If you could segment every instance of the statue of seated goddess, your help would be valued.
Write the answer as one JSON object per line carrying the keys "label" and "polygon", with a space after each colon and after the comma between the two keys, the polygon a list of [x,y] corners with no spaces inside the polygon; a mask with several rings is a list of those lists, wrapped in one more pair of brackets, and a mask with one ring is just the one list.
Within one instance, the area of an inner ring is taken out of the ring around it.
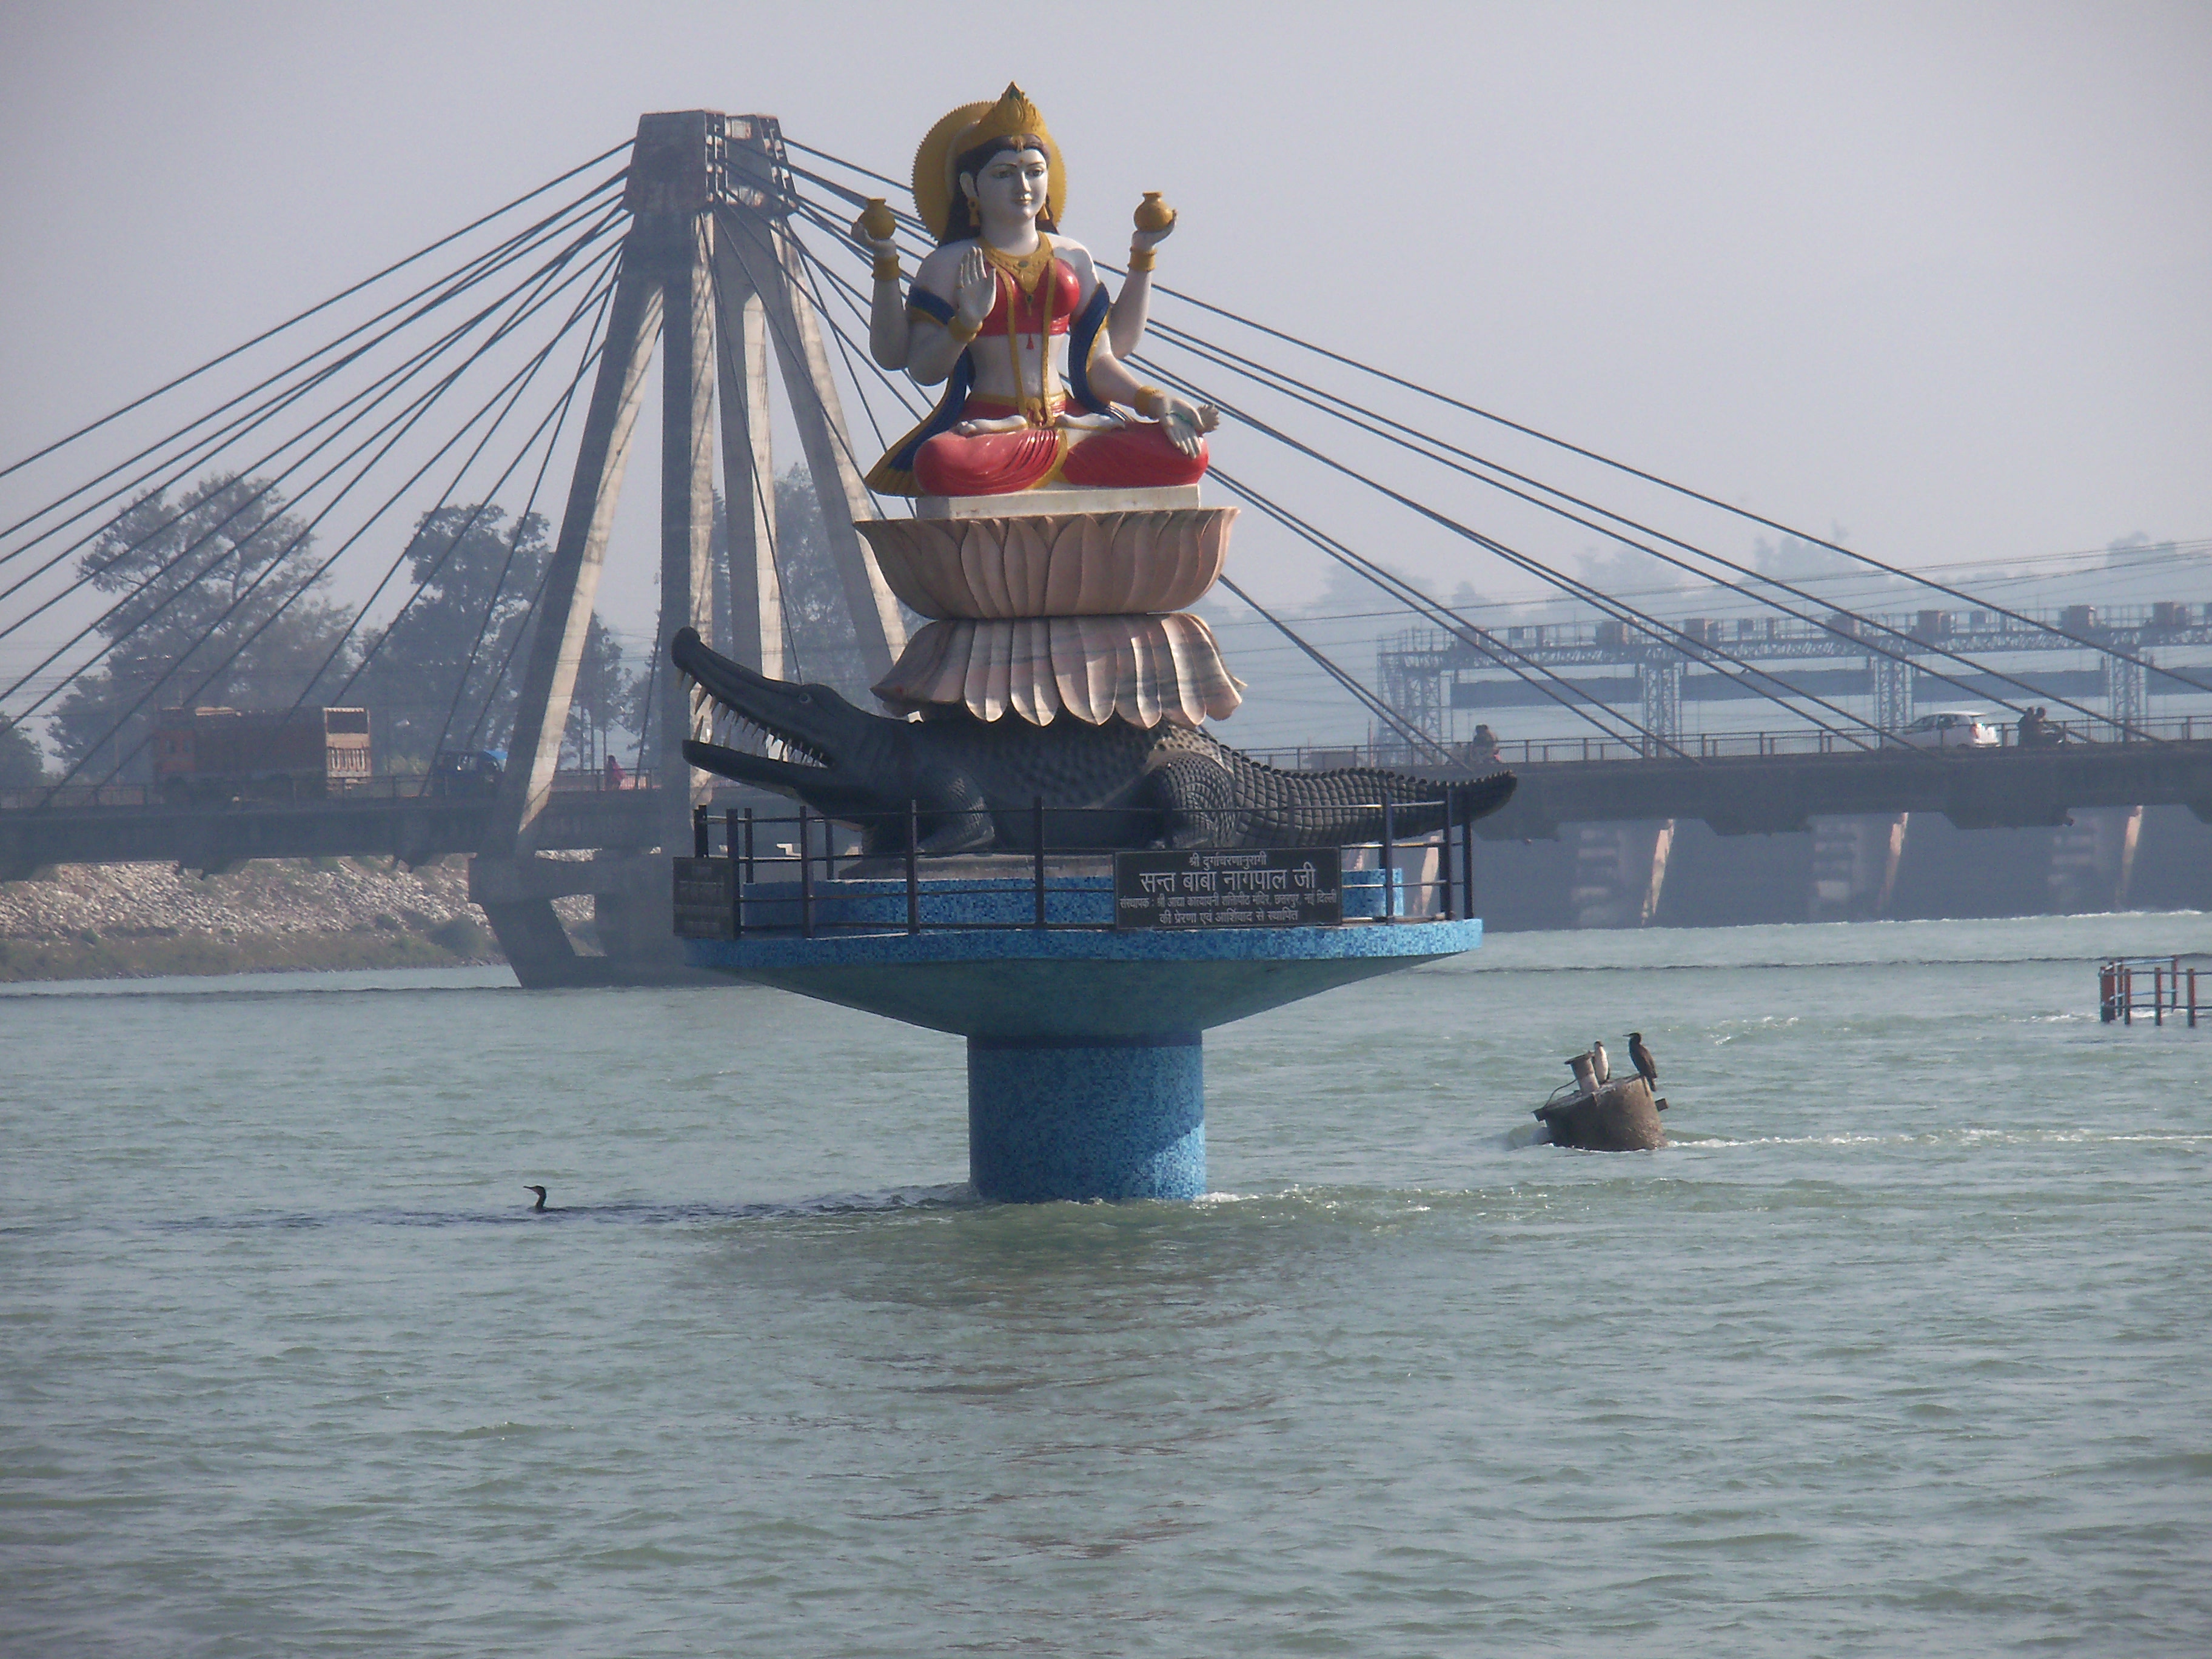
{"label": "statue of seated goddess", "polygon": [[1216,411],[1140,383],[1125,366],[1145,330],[1154,246],[1173,229],[1173,215],[1152,195],[1139,210],[1127,283],[1111,300],[1086,249],[1057,232],[1066,193],[1065,166],[1040,112],[1016,85],[994,103],[965,105],[937,123],[917,152],[913,182],[917,211],[939,242],[902,296],[897,250],[888,211],[878,204],[863,216],[854,234],[875,255],[870,353],[885,368],[904,368],[920,386],[946,387],[931,415],[877,463],[866,482],[878,493],[936,496],[994,496],[1050,487],[1143,489],[1195,485],[1208,465],[1204,434],[1218,423]]}

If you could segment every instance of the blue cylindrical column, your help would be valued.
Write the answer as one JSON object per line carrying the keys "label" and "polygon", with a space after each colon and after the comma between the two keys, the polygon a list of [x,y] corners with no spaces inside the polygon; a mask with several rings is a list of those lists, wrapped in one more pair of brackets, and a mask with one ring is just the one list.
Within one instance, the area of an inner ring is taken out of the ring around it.
{"label": "blue cylindrical column", "polygon": [[979,1197],[1006,1201],[1197,1198],[1206,1190],[1201,1037],[1194,1032],[1155,1037],[1035,1039],[973,1036],[968,1041],[971,1182]]}

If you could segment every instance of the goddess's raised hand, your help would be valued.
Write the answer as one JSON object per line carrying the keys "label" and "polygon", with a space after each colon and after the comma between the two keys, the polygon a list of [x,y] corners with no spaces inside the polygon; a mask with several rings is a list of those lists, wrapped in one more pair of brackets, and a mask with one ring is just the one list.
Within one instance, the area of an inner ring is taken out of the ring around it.
{"label": "goddess's raised hand", "polygon": [[896,258],[899,251],[896,240],[896,221],[884,198],[869,198],[863,210],[852,223],[851,233],[856,241],[879,259]]}
{"label": "goddess's raised hand", "polygon": [[997,275],[979,249],[971,247],[961,259],[955,282],[956,304],[963,319],[979,326],[988,317],[997,297]]}
{"label": "goddess's raised hand", "polygon": [[1171,234],[1178,216],[1175,210],[1167,205],[1158,192],[1146,192],[1134,216],[1135,231],[1132,244],[1133,252],[1140,252],[1151,249]]}

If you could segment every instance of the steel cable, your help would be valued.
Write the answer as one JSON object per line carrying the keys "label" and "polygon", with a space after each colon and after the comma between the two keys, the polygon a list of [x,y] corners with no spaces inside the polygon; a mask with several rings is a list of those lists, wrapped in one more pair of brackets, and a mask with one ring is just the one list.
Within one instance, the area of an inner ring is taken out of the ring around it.
{"label": "steel cable", "polygon": [[1222,576],[1218,583],[1277,629],[1373,714],[1395,730],[1413,745],[1424,746],[1448,763],[1453,759],[1443,743],[1410,723],[1401,714],[1229,578]]}
{"label": "steel cable", "polygon": [[[501,325],[461,365],[369,434],[306,487],[295,500],[302,501],[387,434],[398,430],[392,439],[392,444],[418,421],[429,406],[487,351],[530,313],[526,310]],[[119,615],[137,599],[150,592],[155,584],[183,562],[195,549],[204,544],[238,516],[242,508],[232,511],[222,522],[166,562],[134,590],[57,648],[32,670],[0,693],[0,704],[20,690],[33,676],[39,674],[106,623]],[[155,618],[229,555],[224,550],[215,554],[201,569],[179,585],[146,615],[115,637],[28,708],[21,712],[15,718],[20,719],[34,711],[76,677],[83,674],[116,647]],[[464,337],[465,333],[524,293],[530,285],[526,281],[447,335],[433,350],[441,354],[446,346]],[[352,482],[343,488],[331,503],[321,510],[313,522],[318,523],[376,464],[392,445],[388,443],[384,450],[365,465]],[[550,294],[543,295],[528,310],[534,310],[550,301],[553,295],[589,271],[587,266],[585,271],[572,275]],[[542,290],[544,282],[557,272],[563,259],[550,263],[536,277]],[[257,500],[293,469],[289,467],[274,480],[270,481],[249,499]],[[0,637],[3,637],[30,619],[27,616],[0,630]],[[29,614],[34,616],[55,601],[50,600]],[[309,454],[319,453],[332,440],[327,439]],[[418,358],[418,367],[426,366],[430,357]],[[568,251],[572,254],[580,251],[580,243]],[[380,394],[368,408],[384,400]],[[180,514],[169,521],[174,523],[184,515]],[[345,424],[348,428],[355,422],[349,419]],[[411,380],[414,371],[410,370],[407,377]],[[149,536],[136,545],[143,545]],[[604,258],[612,258],[611,253]]]}
{"label": "steel cable", "polygon": [[2095,652],[2164,674],[2172,672],[2100,641],[2007,608],[1985,599],[1785,524],[1488,410],[1262,324],[1165,285],[1155,284],[1154,290],[1417,394],[1738,518],[1906,581]]}
{"label": "steel cable", "polygon": [[[524,461],[537,441],[566,410],[589,363],[589,356],[555,406],[525,440],[514,458],[486,489],[467,520],[376,638],[331,693],[332,699],[342,698],[367,668],[483,514],[490,500]],[[533,356],[498,417],[493,421],[424,520],[443,510],[551,354],[587,312],[611,301],[612,282],[605,282],[594,292],[587,292],[550,341]],[[409,548],[403,548],[307,684],[310,690],[337,661],[353,631],[408,557]],[[304,704],[307,690],[303,690],[286,714],[287,719]]]}
{"label": "steel cable", "polygon": [[[412,306],[416,308],[400,321],[268,401],[262,410],[288,406],[429,312],[558,238],[586,216],[617,177],[448,272],[176,429],[0,531],[0,538],[10,536],[131,466],[188,436],[197,428],[314,363],[317,360]],[[175,455],[40,532],[29,541],[0,554],[0,564],[11,561],[107,502],[128,494],[157,471],[193,465]],[[217,447],[228,438],[260,423],[250,412],[196,440],[183,453]]]}
{"label": "steel cable", "polygon": [[[1152,290],[1425,398],[1811,545],[1834,553],[1873,569],[2120,661],[2180,679],[2197,690],[2212,690],[2117,646],[2010,609],[1966,590],[1918,574],[1726,501],[1377,368],[1158,282]],[[896,190],[906,188],[902,182],[787,137],[787,144]],[[817,173],[793,167],[793,173],[853,201],[866,201],[866,196]],[[2061,696],[2050,699],[2100,720],[2105,719]],[[2051,695],[2005,676],[1992,675],[2041,696]],[[919,225],[914,216],[894,211],[904,223]],[[1973,663],[1978,672],[1992,673],[1985,664]],[[2135,735],[2149,736],[2115,721]]]}
{"label": "steel cable", "polygon": [[0,477],[7,477],[216,367],[408,266],[630,147],[635,140],[626,139],[591,159],[354,284],[96,420],[0,469]]}
{"label": "steel cable", "polygon": [[[614,291],[609,287],[587,338],[582,366],[561,399],[559,417],[548,441],[525,505],[516,517],[502,562],[455,685],[454,692],[432,747],[432,757],[443,750],[471,678],[476,669],[492,617],[495,614],[524,533],[560,442],[576,393],[583,380],[605,349],[604,330]],[[486,684],[486,704],[495,696],[499,681],[496,676]]]}
{"label": "steel cable", "polygon": [[1680,758],[1693,759],[1669,740],[1607,706],[1578,696],[1571,683],[1462,619],[1419,589],[1217,467],[1211,473],[1231,490],[1415,612],[1497,663],[1575,716],[1595,726],[1608,739],[1632,744],[1634,739],[1611,727],[1585,703],[1599,708],[1656,747],[1672,749]]}
{"label": "steel cable", "polygon": [[[1694,644],[1698,649],[1682,653],[1695,660],[1701,653],[1729,661],[1750,676],[1781,689],[1782,694],[1827,709],[1846,721],[1880,734],[1879,727],[1814,694],[1799,690],[1707,641],[1693,640],[1686,632],[1638,610],[1504,544],[1306,444],[1245,410],[1222,401],[1158,364],[1147,362],[1144,366],[1188,392],[1226,410],[1243,424],[1372,489],[1442,527],[1494,553],[1509,562],[1626,623],[1633,621],[1640,630],[1665,643],[1670,635],[1677,648]],[[1811,724],[1861,746],[1865,746],[1848,732],[1801,713]],[[1769,699],[1782,703],[1781,696]]]}
{"label": "steel cable", "polygon": [[[1444,617],[1443,624],[1457,636],[1464,627],[1443,608],[1406,584],[1407,592],[1414,597],[1407,599],[1394,591],[1390,585],[1394,580],[1342,544],[1325,538],[1247,487],[1236,481],[1217,468],[1212,474],[1254,504],[1270,513],[1338,559],[1408,605],[1417,613],[1435,621]],[[1279,619],[1256,604],[1240,588],[1225,583],[1298,648],[1326,670],[1371,711],[1387,710],[1390,707]],[[1499,656],[1496,651],[1486,651],[1493,659],[1583,720],[1596,726],[1606,737],[1616,741],[1632,741],[1569,696],[1561,696],[1541,681]],[[800,198],[801,207],[813,222],[834,231],[841,229],[825,213]],[[1656,745],[1672,749],[1680,756],[1685,753],[1675,745],[1622,717],[1618,717]],[[848,191],[796,167],[792,171],[821,183],[856,202],[866,199],[857,192]],[[1382,718],[1407,734],[1418,732],[1393,710]],[[1517,652],[1514,653],[1547,681],[1559,678]],[[896,216],[908,225],[918,225],[920,222],[908,214]],[[1419,741],[1434,744],[1434,740],[1423,734]],[[831,272],[833,281],[840,280]]]}
{"label": "steel cable", "polygon": [[[237,470],[236,476],[251,477],[286,451],[341,415],[347,417],[322,439],[275,474],[258,479],[258,487],[226,517],[139,585],[141,592],[228,526],[487,320],[548,273],[556,272],[605,234],[617,216],[611,215],[526,276],[518,284],[395,366],[253,461]],[[188,517],[194,509],[185,506],[117,551],[101,567],[86,571],[84,580],[94,580]],[[115,527],[131,508],[82,538],[0,593],[3,600]],[[27,613],[0,627],[0,639],[8,636],[83,585],[81,581],[47,598]],[[181,482],[183,472],[165,480],[152,494],[160,495]],[[301,492],[303,496],[331,475],[326,472]]]}
{"label": "steel cable", "polygon": [[[1784,580],[1646,526],[1526,476],[1265,366],[1237,357],[1170,327],[1161,330],[1178,348],[1431,461],[1630,548],[1888,659],[1909,665],[1973,696],[1988,696],[2006,708],[2021,713],[2021,706],[1964,682],[1856,633],[1845,635],[1823,617],[1796,610],[1741,583],[1718,577],[1611,528],[1473,469],[1482,467],[1678,548],[1808,603],[1903,641],[1924,644],[1935,653],[2034,696],[2044,696],[2091,719],[2102,719],[2083,705],[2040,690],[1979,659],[1931,641],[1925,641],[1871,615],[1852,611]],[[2197,690],[2212,690],[2175,673]],[[2135,735],[2148,736],[2131,726],[2124,727]],[[1346,409],[1329,408],[1327,402],[1343,404]]]}
{"label": "steel cable", "polygon": [[[488,353],[507,330],[519,325],[530,313],[525,313],[512,319],[504,330],[483,343],[472,356],[428,395],[378,453],[356,473],[353,480],[279,551],[204,633],[191,649],[197,651],[283,562],[292,550],[304,543],[350,490],[373,470],[460,376]],[[395,502],[441,459],[495,404],[513,383],[501,386],[464,424],[423,463],[322,563],[217,666],[216,674],[271,625],[297,599],[313,586],[339,558],[343,557]],[[164,673],[109,729],[100,743],[110,742],[176,672],[174,668]],[[532,310],[539,309],[575,281],[608,270],[618,254],[611,252],[592,265],[585,266],[539,300]],[[96,743],[55,783],[57,788],[67,784],[100,747]],[[215,678],[213,674],[204,677],[191,695],[195,695]],[[101,781],[110,780],[123,763],[118,763]],[[119,640],[103,648],[102,655]],[[190,659],[190,650],[179,662]]]}

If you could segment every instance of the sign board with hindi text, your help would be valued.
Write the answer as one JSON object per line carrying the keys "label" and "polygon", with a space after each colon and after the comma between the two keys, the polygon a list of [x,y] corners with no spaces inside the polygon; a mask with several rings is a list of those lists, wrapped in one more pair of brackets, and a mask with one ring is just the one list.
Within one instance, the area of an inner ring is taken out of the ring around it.
{"label": "sign board with hindi text", "polygon": [[1335,926],[1343,917],[1340,849],[1331,847],[1299,849],[1233,850],[1218,849],[1121,851],[1115,854],[1115,926],[1125,928]]}
{"label": "sign board with hindi text", "polygon": [[735,908],[733,902],[737,865],[729,859],[678,857],[672,860],[674,934],[684,939],[726,939],[734,936]]}

